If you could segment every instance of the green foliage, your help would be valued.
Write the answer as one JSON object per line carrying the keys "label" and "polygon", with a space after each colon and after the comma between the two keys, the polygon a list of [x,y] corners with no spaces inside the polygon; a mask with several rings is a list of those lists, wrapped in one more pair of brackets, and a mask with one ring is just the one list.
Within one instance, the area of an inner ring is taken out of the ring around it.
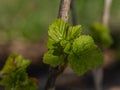
{"label": "green foliage", "polygon": [[17,68],[21,68],[26,69],[27,67],[30,63],[30,61],[28,60],[24,60],[22,57],[22,56],[14,54],[13,54],[9,57],[8,58],[8,59],[5,64],[3,68],[0,72],[0,74],[8,74],[12,71],[13,71]]}
{"label": "green foliage", "polygon": [[61,20],[57,20],[52,23],[54,24],[51,24],[51,26],[49,28],[48,34],[50,38],[54,40],[56,42],[58,42],[65,39],[66,37],[66,29],[68,28],[68,24],[64,22],[61,21]]}
{"label": "green foliage", "polygon": [[110,45],[114,42],[113,41],[108,28],[104,25],[100,23],[94,23],[91,27],[90,29],[93,37],[95,39],[95,43],[96,41],[97,43],[102,45],[103,48],[107,48],[111,46]]}
{"label": "green foliage", "polygon": [[22,56],[16,54],[12,54],[7,60],[3,68],[0,72],[0,76],[2,79],[0,82],[1,85],[5,86],[5,90],[13,90],[11,89],[16,90],[37,90],[36,84],[30,79],[29,78],[26,72],[26,69],[30,63],[30,60],[26,60],[22,58]]}
{"label": "green foliage", "polygon": [[55,67],[61,64],[62,64],[62,63],[64,59],[63,55],[54,55],[54,50],[49,50],[44,56],[44,62],[46,62],[46,63],[51,65],[51,66]]}
{"label": "green foliage", "polygon": [[70,26],[68,29],[67,36],[67,40],[72,40],[79,37],[81,33],[82,30],[80,25],[76,25],[78,26]]}
{"label": "green foliage", "polygon": [[79,75],[81,75],[85,73],[86,71],[96,67],[101,64],[102,64],[103,57],[101,57],[102,55],[99,49],[95,44],[92,38],[92,37],[84,35],[81,36],[74,41],[72,47],[72,51],[68,58],[70,64],[73,70]]}
{"label": "green foliage", "polygon": [[92,38],[92,37],[84,35],[81,35],[81,32],[82,30],[80,25],[75,26],[71,26],[69,25],[65,22],[59,19],[57,20],[56,20],[50,25],[48,33],[49,36],[47,44],[48,49],[49,49],[47,53],[45,54],[43,58],[43,62],[52,66],[52,67],[56,67],[67,62],[68,63],[70,64],[73,70],[74,71],[79,75],[81,75],[85,73],[88,70],[96,67],[102,63],[103,57],[99,49],[95,44],[93,39]]}

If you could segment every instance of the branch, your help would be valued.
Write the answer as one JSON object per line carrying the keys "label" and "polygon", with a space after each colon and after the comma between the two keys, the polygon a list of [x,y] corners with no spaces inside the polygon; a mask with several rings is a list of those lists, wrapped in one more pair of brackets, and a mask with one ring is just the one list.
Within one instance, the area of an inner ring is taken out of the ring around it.
{"label": "branch", "polygon": [[66,68],[67,64],[64,64],[64,65],[56,67],[57,68],[50,67],[48,79],[45,87],[45,90],[55,90],[55,85],[57,77],[62,73],[63,73],[64,69]]}
{"label": "branch", "polygon": [[[64,69],[66,68],[67,64],[66,63],[63,65],[59,65],[59,66],[55,68],[51,67],[50,68],[48,79],[46,83],[45,90],[55,90],[55,85],[57,77],[62,73],[63,73]],[[62,19],[63,21],[68,22],[69,14],[68,16],[69,13],[71,0],[61,0],[59,10],[58,18]]]}
{"label": "branch", "polygon": [[69,13],[71,0],[61,0],[59,10],[58,18],[59,18],[65,21],[66,23],[68,21],[69,15],[68,16]]}
{"label": "branch", "polygon": [[105,2],[104,1],[104,6],[103,19],[102,21],[104,25],[108,26],[109,18],[110,9],[112,1],[113,0],[104,0]]}

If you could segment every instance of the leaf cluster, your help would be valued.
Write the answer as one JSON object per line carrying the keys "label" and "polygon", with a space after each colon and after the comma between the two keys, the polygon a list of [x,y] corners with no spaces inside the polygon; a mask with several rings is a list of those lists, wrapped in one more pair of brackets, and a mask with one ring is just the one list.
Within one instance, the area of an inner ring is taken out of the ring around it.
{"label": "leaf cluster", "polygon": [[65,63],[69,63],[74,72],[75,72],[79,75],[81,75],[85,73],[88,70],[96,67],[102,63],[103,57],[101,52],[99,48],[95,45],[94,41],[91,36],[85,35],[81,35],[81,31],[82,31],[81,25],[73,26],[71,26],[62,20],[58,19],[57,18],[50,26],[48,32],[49,37],[47,42],[47,46],[48,50],[44,56],[43,58],[43,62],[52,66],[52,67],[56,67]]}
{"label": "leaf cluster", "polygon": [[30,79],[29,78],[26,72],[26,69],[30,63],[30,60],[27,60],[23,59],[23,57],[19,55],[15,54],[12,54],[7,60],[3,68],[0,72],[0,76],[2,79],[0,82],[1,85],[5,86],[5,90],[37,90],[36,84]]}

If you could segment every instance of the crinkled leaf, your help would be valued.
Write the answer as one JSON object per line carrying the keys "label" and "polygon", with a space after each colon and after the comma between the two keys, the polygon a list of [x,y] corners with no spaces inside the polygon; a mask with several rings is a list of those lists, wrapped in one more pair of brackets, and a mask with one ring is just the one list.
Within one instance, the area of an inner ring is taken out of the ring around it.
{"label": "crinkled leaf", "polygon": [[50,25],[48,33],[49,37],[55,41],[56,42],[60,42],[58,41],[62,40],[66,38],[66,31],[68,27],[68,24],[62,20],[60,19],[55,20],[51,25]]}
{"label": "crinkled leaf", "polygon": [[76,25],[78,26],[70,26],[68,29],[67,36],[67,40],[72,40],[79,37],[81,33],[82,29],[81,30],[81,25]]}
{"label": "crinkled leaf", "polygon": [[68,60],[71,66],[75,72],[79,75],[81,75],[86,72],[86,71],[95,67],[102,63],[103,56],[102,55],[99,49],[95,44],[93,40],[90,36],[80,36],[81,34],[81,26],[70,26],[66,23],[63,21],[59,19],[59,20],[54,21],[50,27],[48,32],[49,36],[49,39],[47,43],[48,51],[44,56],[43,61],[44,63],[49,64],[54,67],[55,67],[65,62],[63,61],[66,60],[66,58],[64,57],[69,57],[67,59]]}
{"label": "crinkled leaf", "polygon": [[56,47],[56,43],[53,39],[49,38],[47,42],[47,48],[50,49],[54,49]]}
{"label": "crinkled leaf", "polygon": [[63,63],[64,58],[63,55],[58,55],[58,56],[54,54],[54,50],[50,50],[46,53],[45,54],[43,58],[43,62],[47,64],[49,64],[53,67],[55,67]]}
{"label": "crinkled leaf", "polygon": [[71,43],[67,43],[64,49],[64,52],[68,54],[71,52]]}
{"label": "crinkled leaf", "polygon": [[63,51],[68,54],[69,54],[71,49],[71,45],[70,41],[64,40],[63,39],[60,43],[60,44],[63,48],[64,50]]}
{"label": "crinkled leaf", "polygon": [[93,37],[82,35],[84,36],[81,36],[78,38],[74,40],[72,47],[72,51],[68,58],[69,60],[69,62],[74,72],[75,72],[79,75],[81,75],[85,73],[86,71],[94,68],[101,64],[103,60],[103,58],[102,54],[99,49],[95,44],[92,38]]}
{"label": "crinkled leaf", "polygon": [[61,46],[64,47],[70,42],[66,40],[62,40],[60,43]]}
{"label": "crinkled leaf", "polygon": [[102,44],[102,45],[104,48],[108,48],[113,42],[113,41],[108,28],[104,25],[100,23],[94,23],[91,27],[90,29],[93,37],[95,41],[96,42]]}
{"label": "crinkled leaf", "polygon": [[96,48],[96,46],[93,39],[91,39],[93,38],[87,35],[81,35],[79,38],[75,39],[72,46],[72,50],[74,53],[78,53],[78,54],[82,53],[82,54],[89,50],[93,49],[95,46]]}

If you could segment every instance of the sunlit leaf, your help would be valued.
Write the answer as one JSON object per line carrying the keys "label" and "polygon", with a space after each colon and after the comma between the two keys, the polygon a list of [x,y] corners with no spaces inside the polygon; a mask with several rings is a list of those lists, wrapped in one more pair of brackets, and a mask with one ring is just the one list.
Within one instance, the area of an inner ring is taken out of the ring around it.
{"label": "sunlit leaf", "polygon": [[76,25],[78,26],[70,26],[68,29],[67,36],[67,40],[72,40],[80,36],[81,34],[82,28],[81,30],[81,25]]}
{"label": "sunlit leaf", "polygon": [[79,75],[82,75],[87,71],[99,66],[101,63],[102,65],[103,58],[102,54],[99,49],[95,44],[92,38],[93,37],[83,35],[76,39],[75,40],[73,43],[72,47],[72,51],[68,58],[69,60],[69,62],[74,72],[75,72]]}
{"label": "sunlit leaf", "polygon": [[62,20],[58,19],[54,21],[50,26],[48,32],[49,37],[55,41],[58,42],[61,40],[65,39],[66,37],[66,31],[68,27],[68,24]]}

